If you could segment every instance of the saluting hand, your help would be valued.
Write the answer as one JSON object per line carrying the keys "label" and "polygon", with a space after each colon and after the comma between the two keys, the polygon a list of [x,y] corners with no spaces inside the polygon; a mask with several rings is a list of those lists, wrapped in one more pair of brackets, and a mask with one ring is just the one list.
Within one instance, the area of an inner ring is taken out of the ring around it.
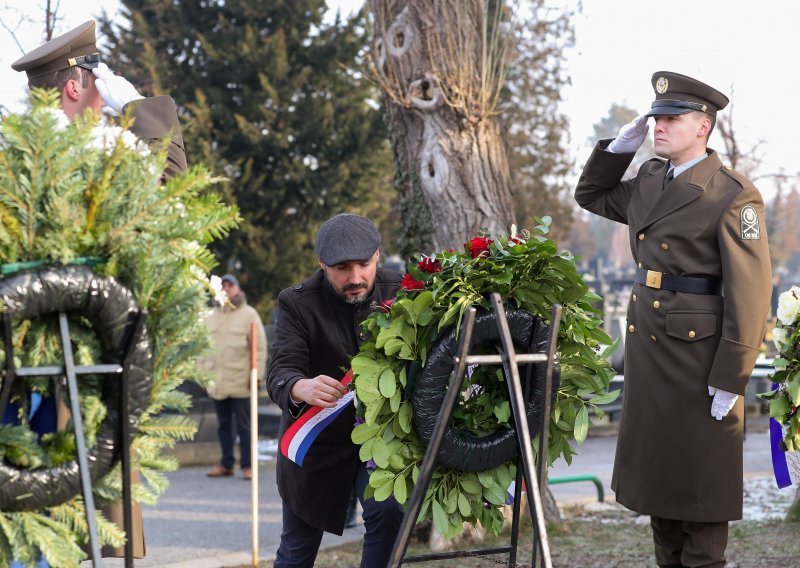
{"label": "saluting hand", "polygon": [[332,377],[325,375],[320,375],[310,379],[301,379],[295,382],[290,393],[292,399],[310,404],[327,408],[335,406],[336,402],[346,394],[347,390],[345,386],[338,380]]}
{"label": "saluting hand", "polygon": [[621,128],[617,136],[606,148],[609,152],[616,153],[630,153],[635,152],[641,146],[645,139],[649,130],[648,117],[644,115],[640,115]]}
{"label": "saluting hand", "polygon": [[144,98],[129,81],[122,77],[114,74],[105,63],[101,63],[96,67],[92,71],[96,79],[95,84],[105,104],[118,113],[121,112],[123,107],[132,101]]}

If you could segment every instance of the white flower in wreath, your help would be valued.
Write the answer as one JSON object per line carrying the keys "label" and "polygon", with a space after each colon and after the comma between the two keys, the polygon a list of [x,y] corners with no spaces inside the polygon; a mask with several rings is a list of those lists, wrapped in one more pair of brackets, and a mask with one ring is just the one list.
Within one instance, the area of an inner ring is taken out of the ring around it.
{"label": "white flower in wreath", "polygon": [[779,352],[783,350],[787,343],[787,333],[785,329],[779,327],[775,327],[772,332],[772,339],[774,344],[776,348]]}
{"label": "white flower in wreath", "polygon": [[70,123],[69,119],[62,109],[58,108],[46,107],[39,110],[42,112],[50,115],[55,122],[57,130],[61,131],[66,130]]}
{"label": "white flower in wreath", "polygon": [[781,294],[779,298],[777,313],[777,317],[782,324],[786,326],[793,324],[797,317],[800,306],[800,288],[793,285],[791,289]]}
{"label": "white flower in wreath", "polygon": [[95,148],[103,151],[110,156],[120,141],[127,148],[138,152],[145,157],[150,154],[150,150],[146,143],[139,140],[137,136],[130,131],[114,125],[99,124],[92,129],[93,141],[89,144]]}
{"label": "white flower in wreath", "polygon": [[212,275],[209,280],[210,286],[214,290],[215,294],[214,300],[217,304],[221,306],[225,305],[227,299],[227,295],[224,291],[222,287],[222,281],[220,276]]}

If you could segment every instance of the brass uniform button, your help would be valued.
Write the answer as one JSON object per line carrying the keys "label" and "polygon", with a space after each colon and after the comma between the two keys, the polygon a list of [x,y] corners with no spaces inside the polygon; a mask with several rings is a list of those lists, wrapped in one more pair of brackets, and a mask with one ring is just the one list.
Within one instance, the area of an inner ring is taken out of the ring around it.
{"label": "brass uniform button", "polygon": [[642,239],[643,241],[645,237],[644,233],[639,233],[638,238],[641,242]]}
{"label": "brass uniform button", "polygon": [[654,309],[659,309],[660,307],[660,303],[657,299],[653,304]]}
{"label": "brass uniform button", "polygon": [[661,247],[663,250],[667,250],[669,249],[669,245],[667,243],[663,242],[661,243]]}
{"label": "brass uniform button", "polygon": [[639,262],[641,263],[638,263],[638,267],[641,268],[643,268],[643,263]]}
{"label": "brass uniform button", "polygon": [[630,324],[628,329],[630,333],[636,332],[635,331],[635,326],[632,324]]}
{"label": "brass uniform button", "polygon": [[657,340],[656,336],[651,334],[650,338],[651,338],[652,341],[656,342]]}
{"label": "brass uniform button", "polygon": [[632,301],[635,302],[637,301],[637,295],[634,293],[632,296]]}
{"label": "brass uniform button", "polygon": [[688,334],[689,338],[693,338],[697,335],[696,334],[694,330],[690,330]]}

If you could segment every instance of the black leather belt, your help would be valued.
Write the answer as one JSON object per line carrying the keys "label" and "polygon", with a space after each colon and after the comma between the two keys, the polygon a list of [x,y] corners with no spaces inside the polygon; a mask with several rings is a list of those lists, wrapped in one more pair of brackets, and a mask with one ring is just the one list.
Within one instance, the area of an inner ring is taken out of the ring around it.
{"label": "black leather belt", "polygon": [[651,288],[698,294],[715,295],[721,295],[722,291],[722,281],[718,279],[694,277],[675,276],[642,268],[637,268],[636,273],[635,282]]}

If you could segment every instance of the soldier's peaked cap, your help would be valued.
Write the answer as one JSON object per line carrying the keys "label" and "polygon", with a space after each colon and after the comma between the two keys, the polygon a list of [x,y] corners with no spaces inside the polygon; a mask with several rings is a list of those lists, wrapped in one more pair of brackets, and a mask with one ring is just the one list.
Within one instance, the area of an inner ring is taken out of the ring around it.
{"label": "soldier's peaked cap", "polygon": [[678,73],[663,71],[658,71],[652,75],[651,82],[657,98],[652,104],[651,109],[645,116],[654,116],[675,115],[698,111],[715,116],[717,111],[726,107],[729,101],[728,97],[712,87],[693,78]]}
{"label": "soldier's peaked cap", "polygon": [[91,69],[99,65],[100,59],[96,45],[96,37],[95,32],[96,24],[94,20],[90,20],[34,49],[20,58],[11,65],[15,71],[25,71],[29,79],[34,79],[50,73],[74,66]]}

